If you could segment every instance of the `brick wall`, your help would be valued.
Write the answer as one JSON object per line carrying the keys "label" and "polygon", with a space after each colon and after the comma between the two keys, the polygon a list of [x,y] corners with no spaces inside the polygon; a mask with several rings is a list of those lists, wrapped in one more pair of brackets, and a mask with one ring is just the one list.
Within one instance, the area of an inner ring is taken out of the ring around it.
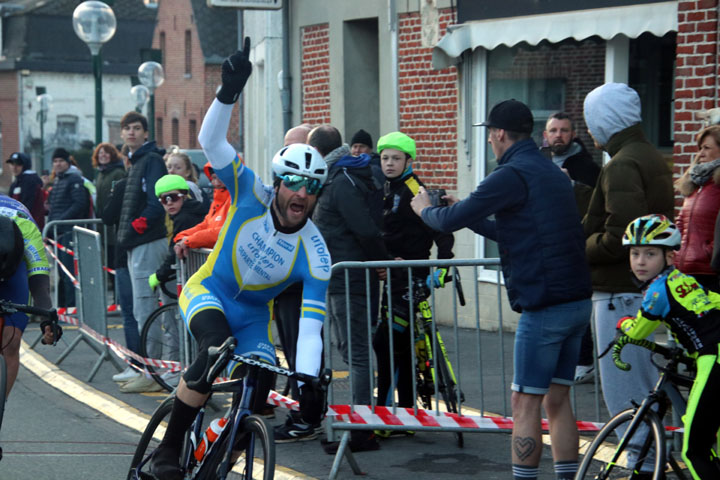
{"label": "brick wall", "polygon": [[329,50],[329,23],[305,27],[301,29],[302,60],[301,66],[302,102],[302,116],[303,122],[313,125],[330,124],[330,79]]}
{"label": "brick wall", "polygon": [[600,162],[601,152],[593,148],[593,141],[588,133],[583,114],[584,99],[588,92],[604,83],[605,42],[589,40],[578,42],[571,41],[550,45],[545,43],[532,49],[518,48],[512,64],[506,68],[491,68],[488,74],[490,80],[515,79],[562,79],[565,85],[564,89],[565,95],[562,110],[570,116],[574,123],[575,131],[588,150],[595,156],[596,161]]}
{"label": "brick wall", "polygon": [[[206,65],[198,36],[198,31],[195,24],[190,0],[160,1],[152,48],[160,48],[160,32],[165,33],[165,50],[163,54],[163,66],[165,74],[165,82],[156,90],[155,99],[156,118],[162,118],[162,135],[157,135],[163,139],[166,147],[172,143],[172,121],[177,118],[179,127],[179,147],[184,148],[200,148],[196,138],[190,139],[191,123],[193,119],[198,133],[205,113],[215,97],[215,90],[220,84],[220,65]],[[238,114],[236,105],[232,118],[228,136],[230,142],[239,150]],[[185,39],[187,29],[191,32],[191,63],[189,75],[186,71],[186,62]]]}
{"label": "brick wall", "polygon": [[[718,52],[717,48],[718,32],[718,0],[702,0],[696,1],[680,0],[678,4],[678,26],[675,83],[674,152],[674,177],[680,176],[687,168],[697,150],[695,136],[702,127],[702,122],[696,117],[696,113],[712,108],[718,107]],[[681,205],[682,201],[681,197],[676,197],[677,205]]]}
{"label": "brick wall", "polygon": [[[399,100],[400,130],[415,139],[417,148],[417,159],[413,169],[430,188],[440,187],[452,190],[457,189],[457,121],[458,110],[457,69],[453,67],[438,71],[432,69],[432,48],[422,47],[421,38],[422,27],[420,14],[416,12],[399,16],[398,44]],[[455,23],[455,12],[448,9],[440,11],[440,36],[444,35],[448,24]]]}
{"label": "brick wall", "polygon": [[19,145],[19,141],[18,120],[19,116],[18,107],[18,72],[14,71],[0,72],[0,124],[1,140],[0,159],[3,163],[3,172],[0,178],[0,192],[6,193],[12,181],[12,172],[10,168],[6,168],[4,161],[14,152],[20,150]]}

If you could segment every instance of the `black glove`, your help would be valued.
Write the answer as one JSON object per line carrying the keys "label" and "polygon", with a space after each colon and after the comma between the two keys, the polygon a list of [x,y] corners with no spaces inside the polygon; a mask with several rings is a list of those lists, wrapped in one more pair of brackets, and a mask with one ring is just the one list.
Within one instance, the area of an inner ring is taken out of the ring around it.
{"label": "black glove", "polygon": [[222,71],[221,75],[222,81],[222,85],[216,96],[219,101],[225,104],[232,104],[236,102],[247,81],[252,71],[252,65],[249,60],[250,42],[250,37],[245,37],[243,49],[237,51],[229,57],[225,59],[222,65]]}
{"label": "black glove", "polygon": [[309,384],[304,384],[300,389],[300,411],[302,420],[311,425],[319,424],[322,420],[327,410],[326,391],[319,389],[313,389]]}

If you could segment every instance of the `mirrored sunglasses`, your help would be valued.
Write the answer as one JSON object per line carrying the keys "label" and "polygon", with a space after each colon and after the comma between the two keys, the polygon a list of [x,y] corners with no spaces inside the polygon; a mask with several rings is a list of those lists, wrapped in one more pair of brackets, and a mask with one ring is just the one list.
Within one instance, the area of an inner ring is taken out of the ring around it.
{"label": "mirrored sunglasses", "polygon": [[299,175],[280,175],[284,185],[289,189],[295,192],[299,191],[302,187],[306,187],[307,194],[312,195],[318,194],[322,188],[322,184],[319,180]]}
{"label": "mirrored sunglasses", "polygon": [[165,205],[176,202],[181,199],[185,197],[186,195],[182,193],[172,193],[168,194],[164,194],[159,197],[160,202]]}

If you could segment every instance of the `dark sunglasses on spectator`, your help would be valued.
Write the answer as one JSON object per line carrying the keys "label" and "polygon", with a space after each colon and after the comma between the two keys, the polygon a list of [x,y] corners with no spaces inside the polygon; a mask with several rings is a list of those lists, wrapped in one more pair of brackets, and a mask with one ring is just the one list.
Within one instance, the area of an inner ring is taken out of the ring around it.
{"label": "dark sunglasses on spectator", "polygon": [[319,193],[322,188],[322,184],[319,180],[299,175],[280,175],[284,185],[289,189],[295,192],[299,191],[303,187],[305,187],[308,195],[315,195]]}
{"label": "dark sunglasses on spectator", "polygon": [[165,205],[176,202],[186,196],[186,194],[182,193],[171,193],[169,194],[164,194],[159,197],[160,202]]}

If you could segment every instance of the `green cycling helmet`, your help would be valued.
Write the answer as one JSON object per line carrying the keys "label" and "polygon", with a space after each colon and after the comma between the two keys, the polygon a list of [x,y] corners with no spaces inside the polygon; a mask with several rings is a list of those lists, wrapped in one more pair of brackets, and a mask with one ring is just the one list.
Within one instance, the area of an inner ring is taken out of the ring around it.
{"label": "green cycling helmet", "polygon": [[155,193],[158,198],[165,193],[175,190],[179,190],[188,191],[189,187],[185,179],[178,175],[173,174],[169,174],[162,177],[156,182],[155,187]]}
{"label": "green cycling helmet", "polygon": [[383,136],[378,140],[377,147],[378,154],[383,150],[389,148],[401,151],[409,155],[414,161],[416,158],[416,145],[414,139],[403,133],[398,131],[389,133]]}

